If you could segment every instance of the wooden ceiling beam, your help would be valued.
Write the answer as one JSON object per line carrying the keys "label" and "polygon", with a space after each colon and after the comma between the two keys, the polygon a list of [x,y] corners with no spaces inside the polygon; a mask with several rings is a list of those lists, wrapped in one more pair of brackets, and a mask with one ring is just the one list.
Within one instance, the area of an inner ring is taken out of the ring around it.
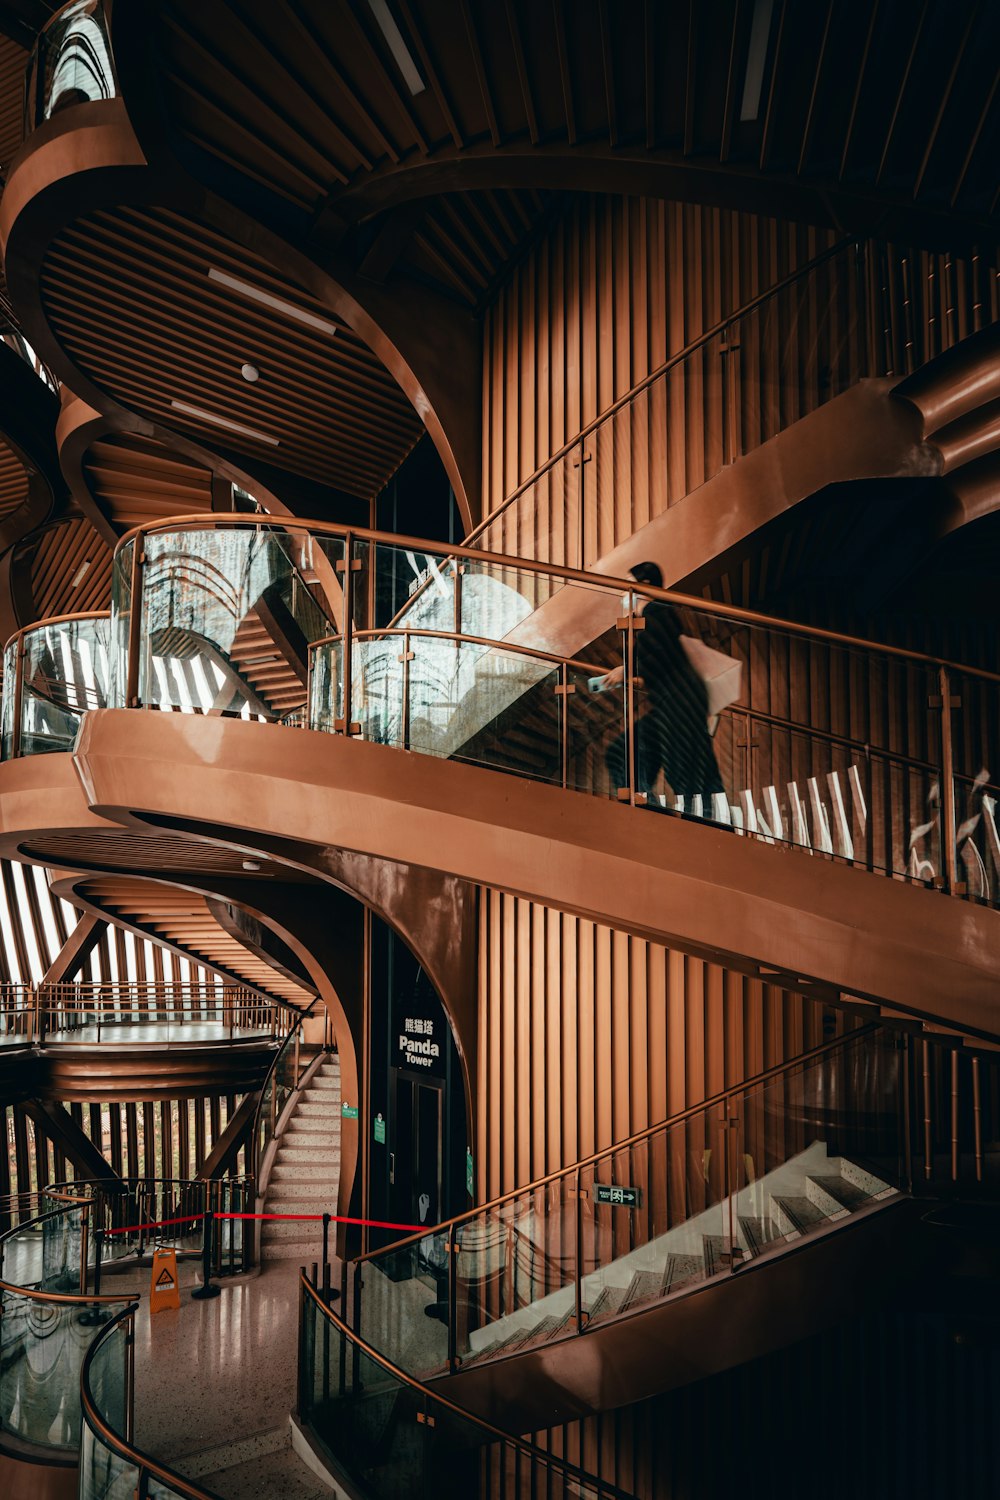
{"label": "wooden ceiling beam", "polygon": [[815,128],[817,105],[823,82],[825,65],[828,51],[835,0],[827,0],[826,13],[815,66],[796,170],[801,175],[806,171]]}
{"label": "wooden ceiling beam", "polygon": [[961,33],[954,57],[931,127],[913,187],[913,199],[919,198],[928,166],[936,144],[943,119],[951,100],[957,76],[966,55],[971,34],[981,15],[981,0],[977,0],[970,13],[965,26]]}
{"label": "wooden ceiling beam", "polygon": [[839,165],[838,180],[843,180],[847,167],[859,111],[861,97],[864,86],[876,28],[879,17],[881,0],[871,0],[871,8],[869,22],[858,70]]}
{"label": "wooden ceiling beam", "polygon": [[558,62],[568,145],[574,146],[577,141],[576,121],[572,77],[568,58],[567,39],[564,10],[564,0],[552,0],[556,39]]}
{"label": "wooden ceiling beam", "polygon": [[922,35],[931,0],[922,0],[919,15],[913,31],[901,80],[897,92],[878,167],[875,176],[875,184],[879,185],[882,181],[891,151]]}
{"label": "wooden ceiling beam", "polygon": [[505,0],[505,7],[508,29],[511,40],[522,100],[524,107],[530,141],[532,145],[537,145],[539,138],[537,119],[514,0]]}
{"label": "wooden ceiling beam", "polygon": [[608,4],[608,0],[598,0],[599,24],[607,116],[609,144],[613,150],[618,144],[617,102],[614,75],[614,61]]}
{"label": "wooden ceiling beam", "polygon": [[495,148],[500,146],[501,138],[495,108],[487,76],[485,64],[473,15],[468,0],[460,0],[464,23],[474,69],[491,139]]}
{"label": "wooden ceiling beam", "polygon": [[416,24],[409,0],[396,0],[402,17],[418,53],[421,64],[455,147],[461,149],[464,144],[464,137],[459,127],[456,115],[430,51],[430,46],[421,28]]}

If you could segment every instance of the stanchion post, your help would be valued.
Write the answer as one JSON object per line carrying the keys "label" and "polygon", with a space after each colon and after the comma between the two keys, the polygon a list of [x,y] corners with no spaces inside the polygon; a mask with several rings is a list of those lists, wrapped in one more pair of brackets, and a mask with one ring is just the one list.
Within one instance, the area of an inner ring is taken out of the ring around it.
{"label": "stanchion post", "polygon": [[203,1217],[203,1281],[201,1286],[194,1289],[191,1294],[194,1299],[209,1299],[220,1295],[221,1289],[211,1281],[212,1271],[213,1233],[214,1218],[211,1209],[206,1208]]}

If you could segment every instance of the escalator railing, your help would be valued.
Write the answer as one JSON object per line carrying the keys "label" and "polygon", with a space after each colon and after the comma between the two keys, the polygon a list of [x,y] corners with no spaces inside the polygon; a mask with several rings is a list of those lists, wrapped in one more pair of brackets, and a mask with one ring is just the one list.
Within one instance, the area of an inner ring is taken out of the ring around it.
{"label": "escalator railing", "polygon": [[341,1270],[342,1307],[352,1330],[399,1368],[425,1379],[475,1368],[578,1336],[590,1337],[605,1324],[745,1272],[813,1236],[832,1232],[932,1183],[935,1193],[996,1191],[1000,1158],[990,1143],[999,1121],[1000,1071],[961,1048],[866,1024],[720,1093],[593,1155],[424,1232],[368,1252]]}
{"label": "escalator railing", "polygon": [[[726,825],[740,834],[994,904],[1000,895],[996,765],[1000,756],[1000,675],[604,575],[317,523],[238,517],[198,518],[143,528],[121,542],[115,557],[107,700],[113,705],[259,719],[260,699],[270,689],[251,674],[272,668],[240,652],[246,622],[269,613],[269,659],[308,665],[310,727],[497,768],[577,791]],[[5,684],[4,723],[14,727],[22,719],[16,663]],[[676,619],[684,638],[670,656],[663,648],[666,618]],[[694,665],[677,666],[681,648]],[[20,752],[34,747],[22,732]]]}
{"label": "escalator railing", "polygon": [[298,1416],[328,1462],[366,1500],[436,1500],[441,1495],[494,1496],[501,1500],[524,1500],[541,1495],[557,1500],[629,1500],[629,1493],[568,1463],[542,1448],[492,1427],[417,1380],[364,1340],[331,1309],[320,1288],[303,1273],[300,1283],[300,1318]]}

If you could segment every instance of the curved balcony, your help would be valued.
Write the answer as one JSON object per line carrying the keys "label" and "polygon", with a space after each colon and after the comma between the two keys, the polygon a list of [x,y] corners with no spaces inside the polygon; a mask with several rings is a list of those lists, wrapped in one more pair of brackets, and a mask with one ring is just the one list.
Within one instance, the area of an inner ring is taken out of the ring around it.
{"label": "curved balcony", "polygon": [[[114,568],[109,704],[271,721],[296,714],[308,691],[308,726],[401,749],[481,765],[580,792],[716,823],[746,836],[995,905],[1000,893],[1000,857],[994,780],[1000,675],[592,573],[333,527],[234,519],[230,523],[167,524],[138,531],[119,545]],[[666,603],[679,612],[684,652],[645,647]],[[694,692],[678,711],[705,717],[671,731],[668,697]]]}
{"label": "curved balcony", "polygon": [[0,758],[6,760],[39,753],[69,751],[73,747],[82,717],[87,710],[107,706],[110,700],[110,617],[106,612],[57,617],[21,630],[7,642],[4,655],[4,682],[6,686],[0,718]]}

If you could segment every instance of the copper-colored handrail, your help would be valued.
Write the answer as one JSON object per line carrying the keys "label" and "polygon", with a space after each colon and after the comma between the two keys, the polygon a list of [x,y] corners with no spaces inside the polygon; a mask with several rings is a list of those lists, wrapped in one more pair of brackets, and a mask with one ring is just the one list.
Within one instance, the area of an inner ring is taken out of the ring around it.
{"label": "copper-colored handrail", "polygon": [[489,1440],[506,1444],[528,1459],[569,1477],[576,1483],[612,1500],[637,1500],[633,1494],[622,1490],[611,1482],[589,1473],[559,1457],[491,1424],[483,1418],[460,1406],[395,1365],[385,1356],[364,1340],[337,1315],[303,1273],[300,1277],[300,1288],[306,1292],[322,1315],[356,1348],[393,1378],[420,1396],[429,1404],[438,1406],[455,1417],[488,1435]]}
{"label": "copper-colored handrail", "polygon": [[137,526],[124,535],[115,549],[116,559],[120,551],[138,538],[162,533],[228,529],[300,531],[308,535],[336,537],[346,542],[359,541],[439,555],[447,559],[458,557],[483,565],[540,575],[610,594],[628,593],[690,609],[697,614],[776,631],[876,655],[885,656],[935,668],[945,668],[1000,684],[1000,673],[924,653],[770,615],[738,606],[718,603],[622,577],[509,555],[367,528],[339,526],[333,523],[290,518],[197,513]]}
{"label": "copper-colored handrail", "polygon": [[[81,1370],[80,1395],[84,1420],[101,1443],[140,1471],[139,1493],[145,1493],[142,1470],[189,1500],[221,1500],[216,1492],[201,1489],[175,1471],[146,1454],[112,1429],[98,1410],[90,1389],[90,1368],[98,1351],[122,1323],[133,1320],[139,1304],[133,1293],[134,1301],[103,1327],[88,1349]],[[127,1386],[130,1411],[132,1394],[129,1381]]]}
{"label": "copper-colored handrail", "polygon": [[258,1100],[250,1129],[249,1138],[252,1144],[253,1170],[253,1179],[258,1192],[261,1186],[259,1181],[261,1164],[259,1157],[260,1130],[265,1098],[267,1091],[288,1048],[300,1033],[306,1020],[311,1017],[315,1008],[321,1001],[317,995],[297,1017],[295,1023],[286,1034],[272,1059],[260,1088]]}
{"label": "copper-colored handrail", "polygon": [[597,1152],[500,1195],[484,1204],[393,1242],[388,1246],[359,1255],[353,1263],[358,1264],[398,1250],[478,1217],[559,1180],[568,1178],[682,1123],[691,1118],[848,1045],[882,1029],[878,1023],[871,1022],[752,1076],[637,1132]]}
{"label": "copper-colored handrail", "polygon": [[[429,638],[482,646],[491,650],[520,655],[545,662],[557,667],[566,667],[576,670],[601,673],[606,671],[607,667],[570,657],[562,657],[557,654],[493,637],[489,638],[458,631],[448,631],[402,626],[352,630],[350,637],[353,641],[403,637]],[[328,636],[310,644],[309,650],[313,652],[324,646],[343,644],[345,636],[341,634]]]}
{"label": "copper-colored handrail", "polygon": [[521,497],[575,448],[678,365],[774,297],[808,276],[817,268],[845,250],[860,244],[855,236],[850,236],[824,251],[770,287],[761,292],[669,357],[568,440],[527,478],[469,533],[465,540],[467,546],[484,532]]}
{"label": "copper-colored handrail", "polygon": [[96,620],[107,620],[110,624],[111,614],[109,610],[102,611],[87,611],[63,614],[47,617],[20,628],[5,641],[4,652],[13,644],[26,636],[50,627]]}

